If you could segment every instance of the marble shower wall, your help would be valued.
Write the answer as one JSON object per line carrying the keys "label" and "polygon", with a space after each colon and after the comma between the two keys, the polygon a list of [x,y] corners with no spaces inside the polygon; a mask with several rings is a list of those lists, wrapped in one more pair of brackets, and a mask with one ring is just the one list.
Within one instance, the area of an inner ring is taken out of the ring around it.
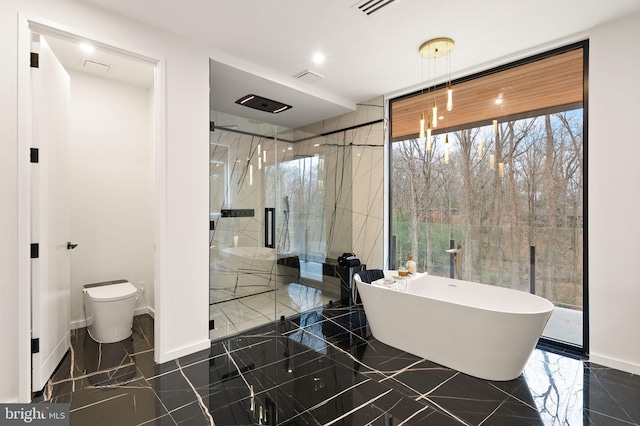
{"label": "marble shower wall", "polygon": [[297,141],[305,140],[294,145],[300,149],[308,149],[304,144],[322,143],[323,136],[305,141],[313,135],[329,134],[324,141],[323,152],[330,160],[328,165],[334,173],[332,178],[327,177],[327,181],[336,183],[335,190],[327,193],[325,201],[328,214],[335,210],[335,220],[327,223],[328,229],[332,230],[334,238],[328,241],[327,250],[327,257],[336,257],[346,251],[353,251],[368,268],[384,268],[384,262],[384,152],[385,141],[384,100],[382,96],[358,105],[354,112],[296,129],[294,133]]}

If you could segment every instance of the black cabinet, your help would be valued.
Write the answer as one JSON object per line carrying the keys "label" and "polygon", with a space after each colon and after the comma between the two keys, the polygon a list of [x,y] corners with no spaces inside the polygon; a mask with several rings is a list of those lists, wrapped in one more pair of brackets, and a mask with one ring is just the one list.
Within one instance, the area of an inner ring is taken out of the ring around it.
{"label": "black cabinet", "polygon": [[[322,272],[323,276],[338,278],[340,287],[340,303],[348,306],[354,302],[352,299],[353,275],[358,272],[366,269],[366,265],[362,264],[357,266],[349,267],[340,266],[336,259],[328,259],[323,263]],[[356,303],[360,303],[359,297]]]}

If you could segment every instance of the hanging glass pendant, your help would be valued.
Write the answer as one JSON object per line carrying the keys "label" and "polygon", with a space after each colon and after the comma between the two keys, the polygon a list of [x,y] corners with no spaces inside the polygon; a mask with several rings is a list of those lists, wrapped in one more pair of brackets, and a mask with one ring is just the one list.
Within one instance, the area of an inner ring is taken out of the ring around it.
{"label": "hanging glass pendant", "polygon": [[450,162],[449,153],[449,146],[448,133],[445,138],[445,145],[444,150],[445,148],[444,155],[444,163],[447,164]]}
{"label": "hanging glass pendant", "polygon": [[432,127],[435,128],[437,127],[438,119],[438,112],[436,100],[434,97],[434,105],[432,111]]}

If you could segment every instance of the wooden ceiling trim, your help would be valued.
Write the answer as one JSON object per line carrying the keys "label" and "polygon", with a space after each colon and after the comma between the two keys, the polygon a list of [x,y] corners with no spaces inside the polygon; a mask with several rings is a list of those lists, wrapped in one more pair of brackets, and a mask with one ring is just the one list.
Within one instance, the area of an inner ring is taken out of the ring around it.
{"label": "wooden ceiling trim", "polygon": [[[438,131],[444,126],[458,128],[468,123],[490,122],[493,118],[524,114],[528,111],[543,110],[563,105],[577,105],[583,102],[583,49],[577,49],[513,68],[454,84],[454,108],[451,112],[446,112],[446,87],[435,90],[425,89],[423,93],[393,101],[391,105],[392,129],[392,140],[399,140],[418,136],[418,124],[422,111],[429,119],[435,97],[438,107],[438,115],[443,117],[439,122]],[[498,105],[494,101],[502,93],[502,104]]]}

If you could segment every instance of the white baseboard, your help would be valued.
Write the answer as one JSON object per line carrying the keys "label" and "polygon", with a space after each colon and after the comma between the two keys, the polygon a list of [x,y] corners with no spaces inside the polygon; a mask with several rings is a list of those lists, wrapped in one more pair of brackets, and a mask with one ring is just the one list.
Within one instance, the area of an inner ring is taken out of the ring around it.
{"label": "white baseboard", "polygon": [[72,330],[81,328],[86,327],[86,320],[84,319],[81,320],[71,321],[70,325],[70,329]]}
{"label": "white baseboard", "polygon": [[589,356],[589,362],[595,363],[607,367],[613,368],[633,374],[640,375],[640,365],[631,363],[613,358],[590,353]]}
{"label": "white baseboard", "polygon": [[211,348],[211,341],[207,339],[198,343],[180,348],[163,354],[160,354],[156,347],[155,352],[155,361],[158,363],[162,363],[176,359],[197,352]]}
{"label": "white baseboard", "polygon": [[[147,307],[145,312],[144,313],[148,314],[153,318],[155,319],[155,312],[153,308],[149,307]],[[138,315],[137,313],[136,315]]]}

